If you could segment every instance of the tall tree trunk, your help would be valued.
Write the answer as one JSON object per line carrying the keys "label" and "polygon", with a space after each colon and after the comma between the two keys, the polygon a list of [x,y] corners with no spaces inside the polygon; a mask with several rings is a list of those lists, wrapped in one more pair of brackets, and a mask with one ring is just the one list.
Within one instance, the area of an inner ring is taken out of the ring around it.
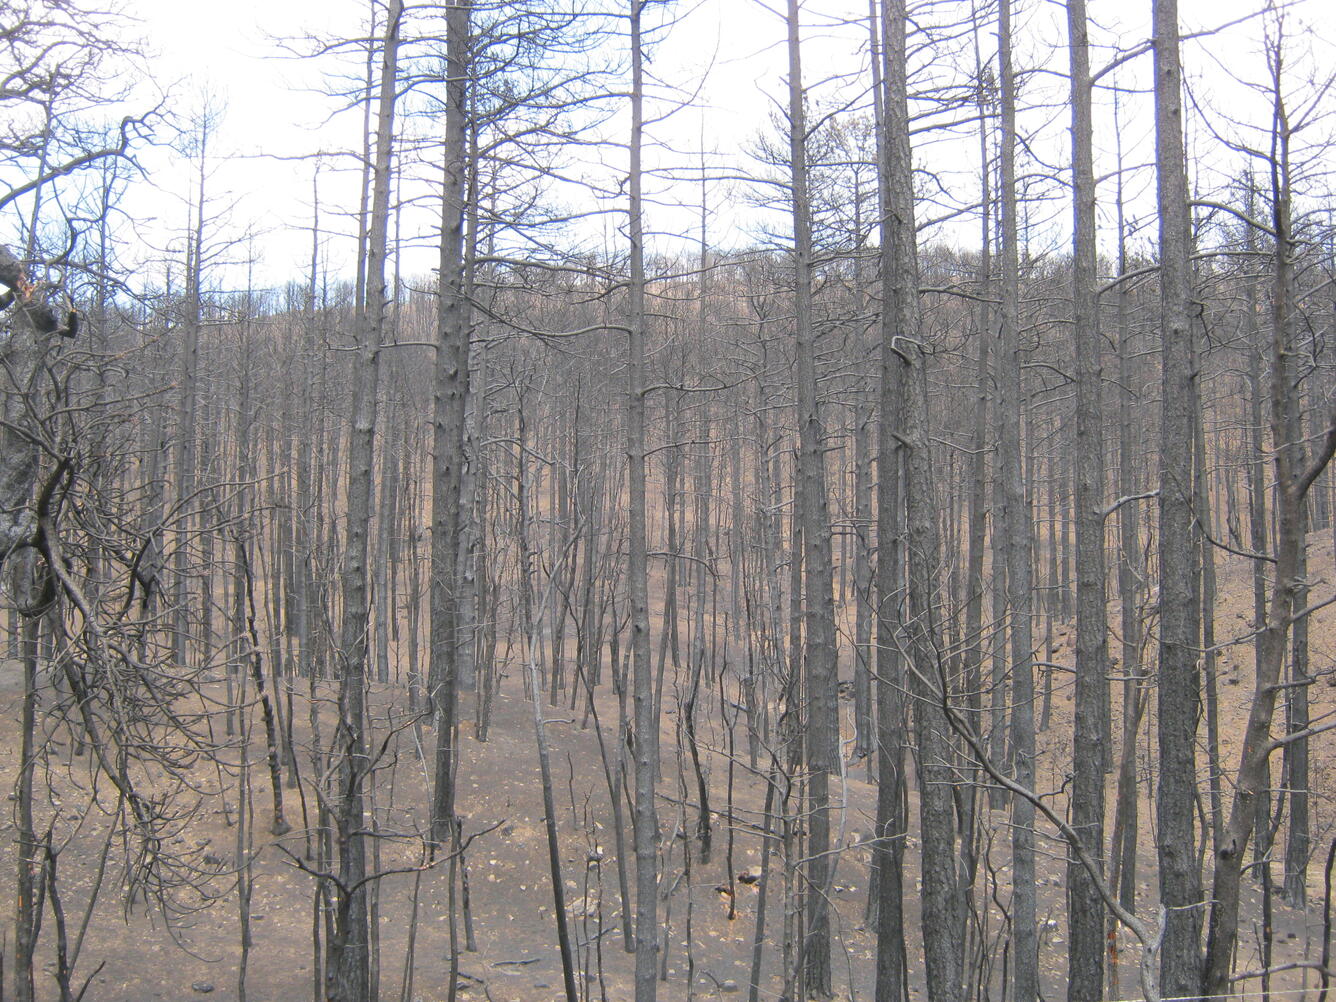
{"label": "tall tree trunk", "polygon": [[[35,998],[34,969],[40,920],[40,905],[36,898],[39,850],[33,815],[33,781],[35,769],[36,711],[38,700],[38,677],[41,618],[30,611],[20,621],[20,653],[23,675],[23,700],[21,712],[21,757],[15,791],[16,805],[15,832],[17,869],[15,941],[13,985],[18,1002],[32,1002]],[[23,556],[13,562],[11,569],[24,600],[30,598],[38,591],[33,585],[37,562],[30,556]]]}
{"label": "tall tree trunk", "polygon": [[467,300],[464,249],[466,179],[468,174],[467,117],[468,53],[472,0],[459,0],[446,10],[446,109],[438,309],[438,342],[433,377],[433,469],[430,610],[429,692],[436,740],[431,821],[433,841],[439,846],[455,835],[456,724],[461,640],[459,629],[460,591],[459,559],[462,524],[462,471],[465,460],[465,421],[469,379],[470,310]]}
{"label": "tall tree trunk", "polygon": [[1259,648],[1256,679],[1229,818],[1215,863],[1203,988],[1211,995],[1225,995],[1229,989],[1230,966],[1237,939],[1241,878],[1247,844],[1259,814],[1256,802],[1267,792],[1269,756],[1277,749],[1270,732],[1281,680],[1290,628],[1304,590],[1302,579],[1306,541],[1305,497],[1336,451],[1336,409],[1328,418],[1328,427],[1312,461],[1307,461],[1300,410],[1301,389],[1291,361],[1297,353],[1295,267],[1296,242],[1292,231],[1288,120],[1281,95],[1278,54],[1272,64],[1274,93],[1272,184],[1272,230],[1275,240],[1272,302],[1271,425],[1276,476],[1276,541],[1274,585]]}
{"label": "tall tree trunk", "polygon": [[[1285,744],[1282,769],[1289,807],[1284,860],[1283,886],[1285,897],[1292,907],[1303,908],[1306,902],[1306,880],[1311,841],[1309,797],[1309,746],[1306,737]],[[1309,638],[1308,619],[1304,617],[1294,621],[1286,703],[1286,733],[1301,733],[1310,726],[1309,689],[1313,679],[1309,672]],[[1306,546],[1301,546],[1297,555],[1294,606],[1301,609],[1308,605],[1309,596]],[[1320,477],[1305,499],[1299,517],[1305,530],[1315,528],[1316,500],[1324,494],[1325,485]],[[1318,407],[1310,410],[1315,426],[1321,421]],[[1323,429],[1314,426],[1312,438],[1320,440]],[[1297,395],[1301,391],[1296,384],[1291,391]]]}
{"label": "tall tree trunk", "polygon": [[692,617],[690,656],[690,678],[687,702],[682,711],[682,718],[697,787],[698,813],[696,835],[699,840],[701,863],[709,863],[711,844],[711,826],[707,772],[702,763],[700,745],[697,734],[697,711],[702,682],[706,669],[706,605],[709,597],[707,572],[709,568],[709,500],[712,492],[709,417],[707,411],[702,414],[700,435],[695,445],[696,450],[692,488],[694,496]]}
{"label": "tall tree trunk", "polygon": [[[1135,910],[1139,802],[1136,775],[1136,744],[1146,701],[1142,660],[1143,629],[1141,619],[1142,580],[1145,571],[1140,542],[1140,511],[1135,501],[1124,501],[1118,508],[1120,554],[1118,568],[1123,686],[1122,728],[1113,834],[1110,846],[1110,884],[1117,890],[1120,906],[1129,911]],[[1130,499],[1137,491],[1136,459],[1140,454],[1133,405],[1136,394],[1126,282],[1120,284],[1117,292],[1116,313],[1118,360],[1118,426],[1119,430],[1118,495]],[[1127,272],[1123,187],[1120,172],[1117,191],[1118,274]],[[1117,995],[1116,928],[1110,928],[1110,984],[1112,993]]]}
{"label": "tall tree trunk", "polygon": [[[968,507],[968,546],[965,609],[965,662],[966,686],[972,697],[976,719],[982,720],[985,685],[983,677],[984,635],[983,615],[985,586],[984,566],[987,547],[988,495],[989,412],[991,369],[990,359],[994,311],[989,300],[992,289],[992,232],[991,221],[992,189],[987,137],[988,133],[987,112],[992,96],[984,81],[981,54],[975,46],[976,104],[980,117],[979,130],[980,176],[981,190],[978,325],[978,351],[975,371],[976,381],[971,434],[970,481]],[[974,19],[978,17],[977,0],[970,13]],[[996,589],[1000,583],[995,579],[991,586]]]}
{"label": "tall tree trunk", "polygon": [[871,770],[870,758],[875,740],[872,696],[873,632],[872,564],[870,559],[873,542],[871,533],[873,501],[872,456],[871,438],[874,415],[872,407],[859,404],[853,410],[854,432],[854,539],[853,568],[855,613],[853,683],[855,711],[855,734],[854,759],[867,761]]}
{"label": "tall tree trunk", "polygon": [[[259,635],[255,620],[254,578],[249,555],[253,530],[252,517],[255,502],[252,485],[257,478],[253,441],[257,414],[252,402],[253,373],[249,362],[253,297],[248,287],[246,304],[247,318],[242,327],[241,364],[237,397],[236,457],[238,488],[235,501],[234,548],[236,563],[233,573],[233,603],[231,631],[237,647],[237,665],[246,664],[255,686],[255,700],[259,702],[263,721],[273,809],[270,830],[276,837],[291,830],[284,813],[281,773],[281,727],[276,718],[274,700],[266,688]],[[243,717],[242,732],[246,736],[250,730]],[[242,704],[248,701],[242,685]]]}
{"label": "tall tree trunk", "polygon": [[180,327],[181,338],[176,409],[176,435],[173,445],[173,471],[176,482],[176,543],[174,557],[174,587],[172,623],[172,645],[177,664],[183,669],[189,664],[191,656],[190,643],[191,566],[190,561],[193,496],[197,479],[197,419],[199,403],[198,379],[201,312],[202,258],[209,143],[212,137],[213,120],[206,111],[198,123],[198,168],[193,203],[195,218],[188,240],[185,299]]}
{"label": "tall tree trunk", "polygon": [[634,849],[636,864],[636,948],[634,981],[636,1002],[654,1002],[656,995],[656,964],[659,934],[657,856],[660,835],[655,801],[659,718],[651,671],[646,562],[645,409],[645,288],[641,154],[643,131],[643,63],[641,16],[645,0],[630,0],[630,42],[632,63],[629,192],[630,269],[628,334],[627,441],[629,501],[628,526],[628,581],[631,616],[632,695],[634,711]]}
{"label": "tall tree trunk", "polygon": [[[1001,97],[1001,351],[999,361],[999,398],[1004,407],[1000,417],[999,473],[1002,483],[1003,510],[1000,514],[1006,535],[1006,576],[1010,611],[1012,694],[1011,723],[1014,780],[1026,789],[1034,789],[1035,734],[1032,619],[1032,574],[1033,526],[1022,469],[1022,388],[1018,309],[1019,297],[1018,225],[1015,156],[1017,142],[1015,81],[1011,55],[1011,0],[999,0],[999,52]],[[1013,1002],[1033,1002],[1038,993],[1038,960],[1034,834],[1035,808],[1026,797],[1012,799],[1012,902]]]}
{"label": "tall tree trunk", "polygon": [[[1075,450],[1076,583],[1075,718],[1073,756],[1072,826],[1093,860],[1103,856],[1105,729],[1103,718],[1107,705],[1105,583],[1101,377],[1102,367],[1096,296],[1096,193],[1093,159],[1092,99],[1085,0],[1067,0],[1072,117],[1074,249],[1073,260],[1073,349],[1077,386]],[[1070,934],[1068,954],[1068,1002],[1093,1002],[1103,997],[1103,900],[1092,876],[1073,854],[1068,855],[1068,907]]]}
{"label": "tall tree trunk", "polygon": [[[1197,541],[1200,572],[1202,665],[1206,728],[1207,778],[1209,803],[1208,812],[1213,849],[1218,852],[1220,835],[1223,829],[1223,807],[1221,786],[1219,701],[1218,696],[1218,653],[1215,640],[1214,617],[1217,593],[1215,567],[1215,545],[1206,537],[1212,533],[1212,515],[1208,480],[1204,401],[1198,392],[1194,414],[1194,492],[1195,516],[1202,530]],[[1194,352],[1194,367],[1200,368],[1200,355]]]}
{"label": "tall tree trunk", "polygon": [[833,860],[830,854],[829,774],[838,770],[837,686],[831,537],[824,463],[824,429],[819,406],[815,358],[816,336],[812,316],[812,256],[811,208],[808,191],[807,139],[798,0],[787,0],[789,146],[792,212],[797,399],[797,423],[799,435],[798,486],[802,523],[804,611],[803,666],[808,713],[804,737],[804,757],[808,775],[809,806],[806,932],[803,948],[805,988],[808,994],[827,998],[831,993],[829,897]]}
{"label": "tall tree trunk", "polygon": [[[902,605],[904,598],[904,497],[902,489],[903,451],[897,436],[903,423],[904,366],[893,347],[899,321],[891,300],[882,298],[876,492],[877,518],[877,561],[875,566],[877,797],[875,858],[877,938],[875,998],[898,1002],[907,996],[908,980],[903,898],[905,841],[907,834],[905,747],[907,743],[904,692]],[[884,292],[890,290],[898,254],[890,239],[895,222],[890,216],[892,164],[901,165],[891,147],[890,126],[905,124],[905,95],[891,92],[892,79],[904,85],[903,73],[896,75],[892,62],[904,56],[905,12],[902,4],[893,9],[890,0],[883,0],[880,10],[872,0],[872,39],[874,83],[878,120],[878,178],[881,280]]]}
{"label": "tall tree trunk", "polygon": [[[922,923],[929,1002],[961,1002],[963,939],[959,918],[952,783],[955,771],[940,702],[946,691],[935,648],[938,542],[932,465],[927,426],[927,383],[918,298],[918,270],[909,125],[906,41],[909,17],[905,0],[887,0],[883,9],[884,138],[881,169],[885,208],[881,243],[883,288],[881,418],[879,450],[879,539],[884,550],[878,562],[881,649],[890,652],[903,643],[910,657],[908,691],[912,694],[914,727],[919,751],[919,793],[922,865]],[[903,975],[903,930],[894,927],[901,922],[899,853],[893,849],[891,859],[883,861],[878,938],[878,981],[888,985],[887,999],[899,999],[890,986],[904,992]],[[902,789],[900,721],[896,713],[899,695],[883,692],[882,712],[891,718],[878,723],[889,770],[881,776],[892,788],[879,794],[879,821],[887,799]],[[898,609],[895,540],[904,538],[906,584],[903,619],[895,625],[888,620]],[[900,521],[894,478],[898,462],[904,463],[904,522]],[[882,665],[882,686],[898,684],[895,660]],[[893,812],[881,837],[904,830]]]}
{"label": "tall tree trunk", "polygon": [[1197,865],[1195,819],[1196,789],[1195,737],[1199,702],[1198,667],[1199,611],[1192,509],[1193,378],[1190,315],[1189,214],[1184,162],[1182,85],[1177,0],[1153,0],[1156,148],[1159,221],[1161,370],[1161,411],[1159,488],[1159,708],[1158,717],[1159,781],[1157,795],[1160,902],[1167,909],[1161,953],[1161,987],[1166,996],[1193,996],[1200,990],[1201,877]]}
{"label": "tall tree trunk", "polygon": [[[1258,280],[1250,279],[1244,285],[1246,367],[1244,371],[1248,389],[1247,416],[1247,477],[1249,504],[1249,545],[1253,553],[1264,554],[1269,550],[1267,491],[1267,455],[1263,409],[1265,390],[1262,377],[1262,357],[1265,349],[1263,328],[1259,314],[1260,289]],[[1262,792],[1256,800],[1254,859],[1257,864],[1257,875],[1265,888],[1270,881],[1270,842],[1271,786],[1268,762],[1262,766],[1266,773]],[[1263,635],[1266,623],[1268,593],[1265,560],[1252,560],[1254,655],[1254,674],[1259,677],[1262,671]],[[1250,217],[1254,216],[1256,197],[1254,178],[1249,176],[1244,210]],[[1244,249],[1250,254],[1257,253],[1257,233],[1249,226],[1244,235]]]}
{"label": "tall tree trunk", "polygon": [[329,945],[326,992],[331,1002],[365,1002],[370,991],[370,960],[366,886],[367,868],[364,829],[364,787],[370,767],[365,730],[365,686],[368,663],[369,530],[372,514],[374,442],[377,410],[377,379],[386,305],[385,255],[387,243],[394,114],[397,89],[397,60],[402,1],[391,0],[383,43],[367,271],[368,292],[354,365],[353,424],[349,439],[346,493],[347,537],[342,577],[343,605],[340,659],[339,717],[333,747],[339,758],[337,812],[339,885],[335,935]]}
{"label": "tall tree trunk", "polygon": [[[398,449],[392,431],[387,431],[382,437],[379,461],[380,475],[378,479],[381,489],[376,518],[377,530],[375,556],[373,605],[375,610],[375,678],[378,683],[385,684],[390,681],[390,648],[395,612],[392,599],[392,581],[395,569],[391,557],[394,534],[396,530],[398,499]],[[384,425],[391,430],[397,428],[393,393],[387,373],[382,373],[389,416]]]}

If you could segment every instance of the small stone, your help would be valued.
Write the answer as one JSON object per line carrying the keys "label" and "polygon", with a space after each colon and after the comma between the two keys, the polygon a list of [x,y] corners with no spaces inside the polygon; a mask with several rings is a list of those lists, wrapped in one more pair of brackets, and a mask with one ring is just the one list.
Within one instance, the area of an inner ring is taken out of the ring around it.
{"label": "small stone", "polygon": [[206,853],[203,858],[204,865],[217,866],[221,866],[223,862],[222,858],[212,853]]}
{"label": "small stone", "polygon": [[720,987],[722,992],[727,993],[737,993],[739,990],[739,986],[737,981],[730,979],[723,981]]}
{"label": "small stone", "polygon": [[205,981],[195,981],[191,986],[194,991],[201,994],[207,994],[212,993],[215,989],[212,983]]}

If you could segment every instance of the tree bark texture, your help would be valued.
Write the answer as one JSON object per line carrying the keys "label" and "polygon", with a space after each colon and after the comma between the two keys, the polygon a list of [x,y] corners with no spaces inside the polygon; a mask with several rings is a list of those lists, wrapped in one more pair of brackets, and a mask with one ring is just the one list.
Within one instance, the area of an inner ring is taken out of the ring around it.
{"label": "tree bark texture", "polygon": [[[1101,354],[1096,297],[1096,195],[1093,156],[1092,103],[1085,0],[1067,0],[1072,121],[1074,249],[1073,262],[1073,354],[1077,385],[1075,450],[1076,572],[1076,680],[1071,823],[1092,858],[1100,860],[1103,853],[1105,729],[1102,717],[1107,706],[1107,642],[1103,494],[1103,448],[1101,392]],[[1091,875],[1072,855],[1068,860],[1069,947],[1068,952],[1068,1002],[1094,1002],[1103,996],[1104,903]]]}
{"label": "tree bark texture", "polygon": [[467,116],[471,0],[452,3],[446,10],[446,57],[447,91],[438,308],[439,341],[436,352],[433,387],[433,469],[430,616],[429,689],[436,740],[431,822],[434,842],[442,846],[454,832],[456,751],[455,738],[462,638],[460,634],[461,585],[459,563],[463,516],[462,504],[469,369],[470,313],[466,288],[464,234],[468,165]]}
{"label": "tree bark texture", "polygon": [[374,442],[377,411],[377,379],[386,305],[385,257],[387,242],[394,114],[397,89],[397,60],[402,1],[392,0],[384,34],[379,95],[368,260],[368,293],[358,340],[353,381],[353,424],[349,438],[346,493],[347,535],[342,577],[343,613],[340,641],[339,717],[333,748],[338,757],[336,815],[339,860],[336,923],[326,967],[327,995],[331,1002],[365,1002],[370,993],[370,960],[366,878],[367,866],[364,826],[364,788],[370,768],[365,730],[365,687],[368,664],[369,602],[369,529],[372,517]]}
{"label": "tree bark texture", "polygon": [[1159,761],[1157,804],[1160,897],[1167,914],[1161,952],[1161,988],[1168,997],[1195,995],[1200,989],[1201,876],[1197,865],[1195,820],[1196,788],[1195,740],[1200,686],[1197,658],[1199,612],[1192,507],[1193,388],[1188,193],[1184,168],[1183,113],[1177,0],[1153,0],[1157,197],[1159,213],[1161,381],[1159,532],[1160,626],[1157,737]]}

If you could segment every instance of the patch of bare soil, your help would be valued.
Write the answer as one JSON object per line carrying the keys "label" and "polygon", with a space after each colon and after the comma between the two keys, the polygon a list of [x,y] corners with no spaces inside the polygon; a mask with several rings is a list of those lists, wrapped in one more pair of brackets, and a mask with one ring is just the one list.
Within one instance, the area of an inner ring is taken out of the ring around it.
{"label": "patch of bare soil", "polygon": [[[460,950],[459,998],[497,1002],[549,1002],[563,997],[531,707],[513,670],[495,703],[489,739],[478,743],[465,722],[457,802],[472,840],[465,857],[475,950]],[[713,842],[709,862],[700,859],[694,777],[678,743],[678,696],[670,681],[663,730],[662,847],[665,999],[744,997],[748,990],[761,861],[764,777],[748,768],[743,722],[731,742],[720,720],[718,691],[704,700],[700,725],[713,812]],[[237,845],[236,782],[201,763],[199,809],[173,838],[212,870],[213,905],[169,923],[141,903],[125,908],[122,846],[113,839],[101,895],[88,927],[75,985],[94,969],[89,1002],[239,998],[240,922],[234,875],[247,850]],[[375,865],[391,873],[377,883],[380,999],[446,999],[453,914],[446,866],[419,871],[430,786],[431,741],[404,717],[405,690],[374,686],[371,704],[379,734],[396,731],[381,760],[366,821],[385,836],[376,840]],[[584,999],[631,999],[633,959],[624,949],[613,824],[599,744],[582,711],[543,702],[554,772],[565,896],[577,950]],[[316,799],[306,752],[299,751],[303,788],[285,790],[292,833],[269,837],[269,790],[257,713],[249,756],[254,823],[252,937],[245,991],[249,1002],[314,1001],[312,937],[314,881],[280,849],[310,861],[308,829]],[[859,762],[831,785],[845,807],[835,822],[843,852],[834,879],[832,924],[836,997],[870,999],[876,943],[864,920],[875,791]],[[40,828],[58,814],[60,892],[73,938],[107,839],[105,817],[87,809],[91,769],[57,734],[49,748],[50,770],[38,780]],[[1331,754],[1321,740],[1314,743],[1314,849],[1308,910],[1291,909],[1275,896],[1275,965],[1317,959],[1321,951],[1321,864],[1330,835]],[[1007,960],[1005,910],[1009,900],[1007,811],[983,807],[974,928],[995,990]],[[1065,850],[1057,841],[1041,840],[1041,958],[1047,998],[1065,991]],[[1250,648],[1244,644],[1222,654],[1223,764],[1233,769],[1250,689]],[[796,880],[774,839],[760,998],[780,996],[786,881]],[[1042,736],[1039,782],[1060,801],[1070,752],[1070,685],[1057,676],[1051,726]],[[0,670],[0,779],[11,790],[17,773],[20,675],[10,663]],[[1143,735],[1139,912],[1150,917],[1156,910],[1153,832],[1144,784],[1153,771],[1153,745]],[[911,835],[906,863],[907,952],[916,999],[924,989],[917,886],[918,839]],[[1250,595],[1243,565],[1229,565],[1217,620],[1221,638],[1244,633]],[[1260,889],[1248,882],[1238,968],[1258,967]],[[15,847],[12,809],[0,834],[0,901],[14,902]],[[1138,946],[1121,935],[1118,998],[1137,998]],[[53,925],[48,914],[42,928],[39,995],[55,999]],[[1336,643],[1336,623],[1321,615],[1311,627],[1314,666],[1329,666]],[[598,703],[608,754],[615,755],[616,702],[604,686]],[[1316,985],[1314,973],[1292,970],[1272,979],[1275,991]],[[301,690],[296,701],[298,746],[311,739]],[[1323,680],[1313,687],[1314,717],[1331,701],[1331,688]],[[467,932],[457,890],[454,934],[462,949]],[[405,991],[405,959],[415,923],[411,989]],[[1054,661],[1070,658],[1070,638],[1058,632]],[[841,702],[848,739],[853,704]],[[917,799],[910,797],[911,833],[917,829]],[[632,868],[628,810],[627,867]]]}

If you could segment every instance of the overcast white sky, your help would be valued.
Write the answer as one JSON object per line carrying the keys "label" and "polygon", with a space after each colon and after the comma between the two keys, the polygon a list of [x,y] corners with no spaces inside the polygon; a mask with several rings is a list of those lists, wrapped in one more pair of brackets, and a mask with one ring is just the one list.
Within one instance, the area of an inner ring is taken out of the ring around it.
{"label": "overcast white sky", "polygon": [[[250,225],[262,227],[263,273],[274,277],[301,274],[310,255],[311,164],[271,159],[355,146],[358,117],[329,118],[335,104],[319,93],[322,66],[285,57],[274,39],[305,34],[357,34],[366,9],[365,0],[234,0],[227,4],[173,0],[128,0],[128,11],[140,19],[153,55],[150,71],[161,86],[172,86],[173,106],[185,113],[206,90],[225,100],[226,115],[217,150],[239,158],[221,168],[211,185],[220,204],[236,204],[228,222],[234,233]],[[654,57],[652,72],[686,85],[713,64],[701,97],[705,111],[689,110],[657,132],[677,147],[705,145],[746,164],[742,146],[764,128],[774,98],[781,97],[785,70],[782,21],[757,0],[681,0],[691,13]],[[1224,76],[1226,70],[1257,76],[1264,68],[1259,56],[1260,21],[1253,21],[1185,51],[1189,74],[1199,92],[1217,104],[1241,108],[1244,100]],[[1065,32],[1060,5],[1036,0],[1023,4],[1019,65],[1062,73],[1066,69]],[[865,58],[861,35],[814,28],[805,46],[805,75],[809,83],[857,68]],[[1092,42],[1133,44],[1147,33],[1151,0],[1091,0]],[[1186,31],[1227,22],[1258,8],[1258,0],[1180,0]],[[920,150],[919,159],[963,178],[975,170],[973,139],[963,145],[934,143]],[[1133,161],[1150,137],[1149,105],[1132,95],[1124,105],[1124,153]],[[323,172],[321,201],[327,209],[355,206],[354,179]],[[1029,114],[1028,127],[1045,131],[1054,145],[1065,141],[1065,106],[1058,102]],[[165,154],[146,157],[164,189],[184,196],[186,180]],[[1331,0],[1304,0],[1296,12],[1317,28],[1336,32]],[[168,197],[158,201],[159,233],[184,229],[185,202]],[[809,19],[815,25],[836,8],[865,12],[865,0],[808,0]],[[1108,108],[1100,122],[1101,171],[1110,170],[1115,143]],[[694,214],[660,212],[650,225],[681,232]],[[336,268],[351,251],[351,240],[329,237],[325,249]],[[1149,55],[1119,77],[1129,83],[1147,79]],[[1033,79],[1036,89],[1059,87],[1056,78],[1042,72]],[[427,218],[410,224],[429,244]],[[1067,215],[1066,207],[1054,204],[1054,219]],[[330,215],[325,226],[349,230]],[[962,15],[969,10],[968,0],[958,0]],[[423,254],[420,269],[429,268],[430,256]],[[1138,182],[1144,198],[1150,184]]]}
{"label": "overcast white sky", "polygon": [[[268,271],[303,272],[309,260],[311,208],[311,164],[268,159],[301,156],[318,149],[346,150],[356,145],[359,115],[330,117],[336,103],[319,93],[326,64],[290,58],[276,40],[308,34],[353,36],[365,30],[366,0],[236,0],[227,6],[174,0],[130,0],[128,10],[140,20],[154,58],[151,63],[156,81],[176,94],[173,105],[184,113],[206,91],[223,99],[227,109],[217,149],[238,159],[219,168],[213,197],[238,204],[231,223],[258,220],[267,228],[262,244]],[[782,23],[751,0],[686,0],[692,14],[657,51],[650,71],[688,86],[712,66],[701,110],[689,110],[658,128],[658,135],[678,147],[700,145],[702,130],[707,148],[734,151],[764,125],[770,102],[765,92],[778,93],[783,70]],[[321,173],[321,203],[328,214],[321,227],[350,226],[336,222],[331,213],[356,205],[354,176],[324,167]],[[145,157],[165,187],[184,194],[189,182],[166,154]],[[351,241],[332,240],[328,249],[335,266],[351,252]],[[179,229],[186,213],[184,202],[174,209]],[[659,220],[663,229],[680,228],[677,220]],[[420,253],[416,259],[429,268],[431,256]],[[682,218],[695,221],[694,209]]]}

